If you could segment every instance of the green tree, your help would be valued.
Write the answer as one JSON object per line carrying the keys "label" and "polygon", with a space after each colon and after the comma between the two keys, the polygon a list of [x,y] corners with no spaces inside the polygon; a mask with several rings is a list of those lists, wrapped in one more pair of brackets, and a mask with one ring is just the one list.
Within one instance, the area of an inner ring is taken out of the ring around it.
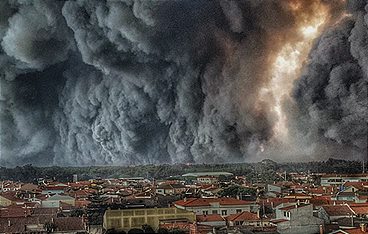
{"label": "green tree", "polygon": [[128,234],[140,234],[145,232],[141,229],[135,228],[131,229],[128,231]]}
{"label": "green tree", "polygon": [[143,224],[145,225],[142,225],[142,230],[143,228],[144,233],[155,233],[155,232],[151,226],[147,224]]}
{"label": "green tree", "polygon": [[169,231],[165,228],[159,228],[157,231],[158,234],[169,234]]}
{"label": "green tree", "polygon": [[220,193],[219,191],[220,196],[227,197],[234,197],[234,198],[241,195],[244,196],[248,195],[251,196],[255,196],[256,194],[256,190],[251,188],[247,188],[237,185],[233,185],[223,189]]}

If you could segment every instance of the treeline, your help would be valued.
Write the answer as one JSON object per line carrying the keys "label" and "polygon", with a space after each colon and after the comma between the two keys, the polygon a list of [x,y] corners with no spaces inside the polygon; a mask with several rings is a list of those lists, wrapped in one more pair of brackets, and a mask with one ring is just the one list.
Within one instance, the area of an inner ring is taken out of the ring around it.
{"label": "treeline", "polygon": [[38,178],[54,179],[63,182],[71,181],[74,174],[78,175],[78,179],[83,180],[87,179],[100,178],[140,177],[161,179],[179,176],[186,173],[193,172],[224,171],[233,173],[235,175],[242,175],[251,180],[271,181],[275,179],[276,172],[301,172],[322,173],[362,173],[362,164],[358,161],[354,161],[331,159],[326,161],[314,162],[288,163],[277,163],[271,160],[265,160],[255,163],[219,164],[186,164],[164,165],[119,166],[102,166],[80,167],[36,167],[31,165],[19,166],[11,168],[0,167],[0,180],[9,180],[27,182],[32,182]]}

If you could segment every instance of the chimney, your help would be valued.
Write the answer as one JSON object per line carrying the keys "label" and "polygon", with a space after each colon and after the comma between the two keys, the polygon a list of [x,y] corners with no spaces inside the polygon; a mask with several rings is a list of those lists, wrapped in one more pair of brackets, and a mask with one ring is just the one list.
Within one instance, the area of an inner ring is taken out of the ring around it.
{"label": "chimney", "polygon": [[362,232],[367,232],[367,225],[365,223],[361,223],[360,226]]}
{"label": "chimney", "polygon": [[324,234],[324,226],[321,224],[319,227],[319,232],[320,234]]}
{"label": "chimney", "polygon": [[186,196],[185,198],[184,196],[184,202],[188,201],[187,200]]}

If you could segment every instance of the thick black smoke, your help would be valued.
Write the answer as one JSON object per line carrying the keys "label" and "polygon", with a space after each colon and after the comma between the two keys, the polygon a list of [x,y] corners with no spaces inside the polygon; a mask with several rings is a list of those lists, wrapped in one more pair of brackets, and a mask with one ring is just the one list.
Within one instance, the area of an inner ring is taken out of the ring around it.
{"label": "thick black smoke", "polygon": [[314,146],[323,145],[326,151],[331,151],[336,154],[353,159],[358,159],[367,155],[368,101],[368,26],[368,3],[364,1],[349,1],[348,6],[348,15],[337,24],[327,30],[316,42],[309,56],[309,61],[301,77],[296,83],[293,95],[298,105],[293,124],[298,133],[303,135],[305,141]]}
{"label": "thick black smoke", "polygon": [[[269,80],[268,71],[272,59],[284,40],[296,36],[300,16],[305,20],[317,1],[303,1],[303,9],[295,14],[291,10],[287,1],[257,0],[234,1],[236,0],[150,1],[145,0],[127,1],[78,0],[74,1],[9,0],[0,2],[0,164],[9,166],[30,163],[42,165],[82,165],[196,162],[234,162],[243,161],[257,153],[260,145],[266,145],[272,137],[273,116],[269,115],[267,103],[256,107],[258,90]],[[311,132],[322,140],[327,139],[343,147],[356,147],[358,154],[364,153],[364,139],[367,135],[366,85],[367,73],[367,14],[364,9],[365,1],[354,1],[349,5],[355,17],[328,30],[316,44],[307,68],[295,89],[294,124],[292,129],[301,134],[297,127],[308,125]]]}

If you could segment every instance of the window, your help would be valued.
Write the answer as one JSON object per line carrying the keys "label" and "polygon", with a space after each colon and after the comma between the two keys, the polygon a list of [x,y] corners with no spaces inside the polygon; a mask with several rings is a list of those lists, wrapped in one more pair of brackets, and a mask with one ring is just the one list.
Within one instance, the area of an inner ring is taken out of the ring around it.
{"label": "window", "polygon": [[213,209],[212,214],[218,214],[218,210],[214,210]]}
{"label": "window", "polygon": [[284,212],[284,216],[287,217],[287,212]]}
{"label": "window", "polygon": [[227,214],[227,210],[222,210],[221,212],[222,216],[226,216]]}
{"label": "window", "polygon": [[203,215],[208,215],[208,211],[206,210],[204,210],[203,213]]}
{"label": "window", "polygon": [[236,213],[241,213],[242,211],[242,209],[236,209]]}

